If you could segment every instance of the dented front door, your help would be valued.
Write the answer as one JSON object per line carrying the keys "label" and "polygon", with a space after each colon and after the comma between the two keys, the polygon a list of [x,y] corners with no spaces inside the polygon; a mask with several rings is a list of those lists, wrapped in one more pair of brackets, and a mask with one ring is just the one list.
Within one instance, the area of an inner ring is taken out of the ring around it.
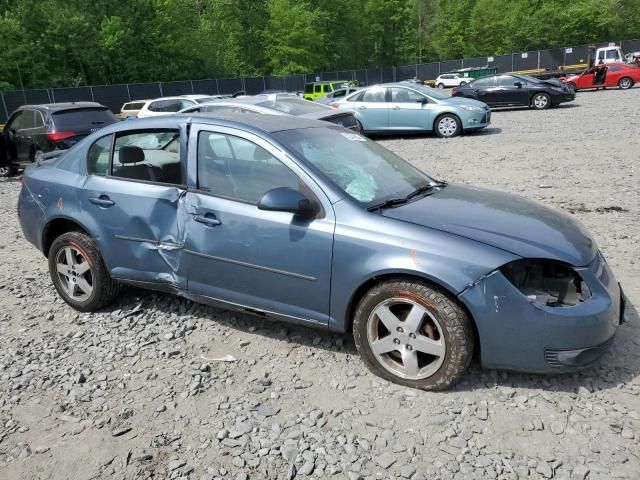
{"label": "dented front door", "polygon": [[178,267],[182,245],[182,230],[179,220],[185,192],[182,187],[149,183],[110,177],[88,176],[83,192],[82,207],[90,213],[100,230],[96,239],[108,269],[114,278],[125,279],[182,286],[187,284],[178,274]]}

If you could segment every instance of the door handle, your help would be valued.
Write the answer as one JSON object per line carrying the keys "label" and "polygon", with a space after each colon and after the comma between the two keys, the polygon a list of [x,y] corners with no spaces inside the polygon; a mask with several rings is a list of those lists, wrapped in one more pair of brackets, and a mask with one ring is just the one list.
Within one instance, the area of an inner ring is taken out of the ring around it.
{"label": "door handle", "polygon": [[358,106],[357,109],[360,110],[366,110],[366,106]]}
{"label": "door handle", "polygon": [[395,106],[391,108],[394,110],[399,110],[402,108],[398,106]]}
{"label": "door handle", "polygon": [[212,214],[206,214],[204,215],[194,215],[194,221],[198,222],[208,226],[214,227],[215,226],[221,225],[221,221],[218,219]]}
{"label": "door handle", "polygon": [[114,205],[115,203],[114,201],[110,199],[107,195],[102,195],[98,197],[93,197],[89,198],[90,202],[101,207],[109,207]]}

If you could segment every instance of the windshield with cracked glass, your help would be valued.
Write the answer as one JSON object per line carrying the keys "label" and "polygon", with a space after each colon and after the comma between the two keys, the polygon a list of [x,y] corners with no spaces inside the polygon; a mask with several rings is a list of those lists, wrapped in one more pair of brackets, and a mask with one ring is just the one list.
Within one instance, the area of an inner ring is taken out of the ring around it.
{"label": "windshield with cracked glass", "polygon": [[363,136],[336,128],[307,128],[277,132],[274,136],[298,155],[316,167],[343,191],[366,207],[378,205],[391,200],[396,201],[409,198],[418,190],[424,190],[425,185],[438,185],[435,181],[393,153]]}

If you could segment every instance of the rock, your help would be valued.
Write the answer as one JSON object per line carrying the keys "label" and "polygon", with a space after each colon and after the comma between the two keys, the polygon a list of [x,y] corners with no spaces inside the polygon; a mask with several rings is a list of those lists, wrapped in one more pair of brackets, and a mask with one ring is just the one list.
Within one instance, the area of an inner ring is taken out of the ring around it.
{"label": "rock", "polygon": [[552,422],[550,427],[551,431],[554,435],[560,435],[564,432],[566,423],[563,421],[555,421],[553,422]]}
{"label": "rock", "polygon": [[40,454],[45,453],[50,450],[50,447],[48,446],[37,446],[33,448],[33,452],[37,454]]}
{"label": "rock", "polygon": [[634,434],[632,430],[628,428],[623,428],[621,434],[622,438],[627,439],[634,439]]}
{"label": "rock", "polygon": [[185,466],[187,462],[186,461],[181,459],[177,459],[170,462],[167,466],[168,472],[172,472]]}
{"label": "rock", "polygon": [[378,464],[380,466],[385,469],[387,469],[397,461],[397,459],[393,454],[389,452],[386,452],[381,455],[375,458],[375,460]]}
{"label": "rock", "polygon": [[112,436],[114,437],[118,437],[123,435],[131,431],[132,429],[132,427],[131,427],[125,426],[127,427],[122,427],[114,429],[112,432]]}
{"label": "rock", "polygon": [[312,474],[314,470],[316,464],[312,461],[306,461],[300,469],[298,473],[302,475],[306,475],[307,476]]}
{"label": "rock", "polygon": [[585,465],[580,464],[576,466],[572,469],[571,476],[571,480],[584,480],[587,476],[591,470]]}
{"label": "rock", "polygon": [[545,461],[541,460],[542,461],[538,461],[536,468],[536,472],[540,474],[546,478],[552,478],[553,474],[553,471],[550,465]]}
{"label": "rock", "polygon": [[479,407],[476,413],[476,417],[484,421],[488,419],[488,409],[485,407]]}
{"label": "rock", "polygon": [[415,473],[416,472],[416,468],[412,465],[406,465],[400,468],[400,476],[408,479],[412,477]]}

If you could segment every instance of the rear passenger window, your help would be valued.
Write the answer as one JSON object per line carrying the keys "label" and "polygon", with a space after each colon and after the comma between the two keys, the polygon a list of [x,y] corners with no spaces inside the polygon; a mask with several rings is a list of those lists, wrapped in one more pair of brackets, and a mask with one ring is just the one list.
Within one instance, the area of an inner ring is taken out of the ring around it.
{"label": "rear passenger window", "polygon": [[373,88],[367,90],[363,92],[363,95],[360,101],[367,102],[381,103],[385,102],[385,88]]}
{"label": "rear passenger window", "polygon": [[182,107],[182,100],[162,100],[153,102],[149,105],[148,110],[154,112],[167,112],[174,113],[179,111]]}
{"label": "rear passenger window", "polygon": [[87,169],[89,175],[103,176],[107,176],[109,169],[109,163],[111,147],[113,135],[109,135],[99,139],[90,147],[88,155],[88,164]]}
{"label": "rear passenger window", "polygon": [[495,77],[485,77],[487,78],[483,78],[476,80],[472,83],[473,87],[485,87],[494,86],[495,82]]}
{"label": "rear passenger window", "polygon": [[112,176],[121,178],[178,185],[184,184],[180,159],[179,130],[154,130],[142,132],[120,134],[116,137],[112,165]]}
{"label": "rear passenger window", "polygon": [[269,190],[280,187],[299,188],[298,177],[275,157],[262,147],[248,140],[230,135],[208,132],[200,132],[198,140],[198,189],[217,195],[254,204]]}

